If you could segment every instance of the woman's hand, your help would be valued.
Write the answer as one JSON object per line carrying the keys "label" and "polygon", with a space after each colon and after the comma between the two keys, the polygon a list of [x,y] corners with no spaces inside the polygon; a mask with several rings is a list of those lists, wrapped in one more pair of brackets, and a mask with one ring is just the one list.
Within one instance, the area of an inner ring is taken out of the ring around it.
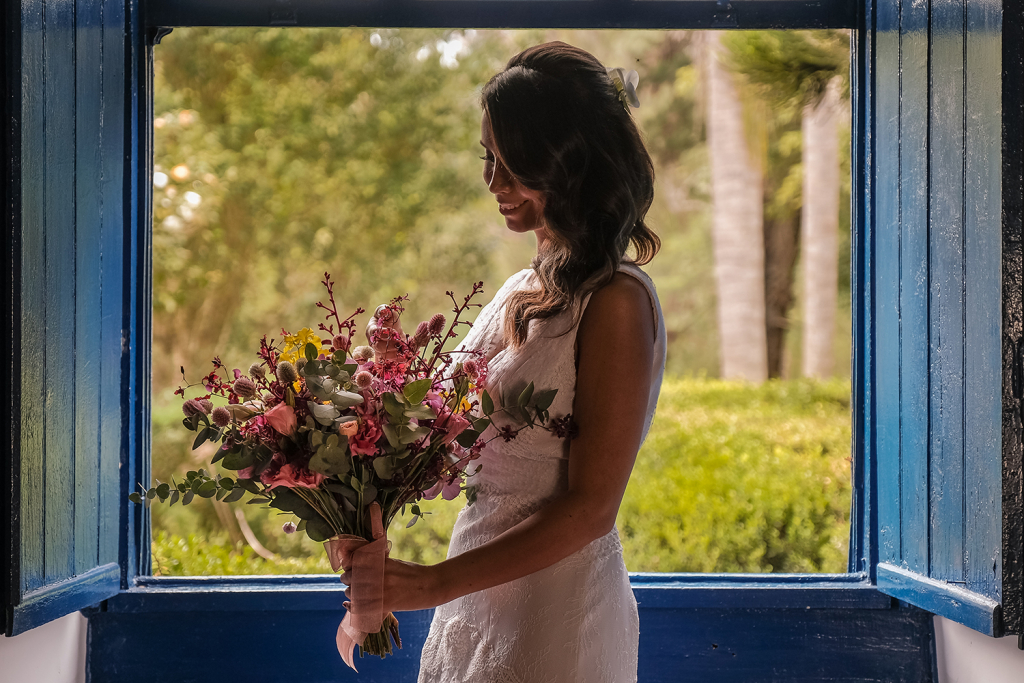
{"label": "woman's hand", "polygon": [[[432,608],[449,601],[442,593],[438,572],[435,566],[427,566],[388,558],[385,562],[384,589],[384,613]],[[341,574],[341,582],[350,586],[351,574],[350,570]],[[352,598],[348,587],[345,592],[346,597]],[[350,607],[346,601],[345,608]]]}
{"label": "woman's hand", "polygon": [[386,304],[377,307],[367,326],[366,331],[367,340],[374,351],[375,357],[380,360],[394,360],[398,355],[398,344],[396,338],[404,341],[405,337],[398,317]]}

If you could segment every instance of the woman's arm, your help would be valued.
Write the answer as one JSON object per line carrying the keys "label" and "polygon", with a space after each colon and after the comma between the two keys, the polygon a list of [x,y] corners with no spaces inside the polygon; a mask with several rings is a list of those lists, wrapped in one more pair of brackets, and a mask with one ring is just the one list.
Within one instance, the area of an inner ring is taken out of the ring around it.
{"label": "woman's arm", "polygon": [[593,294],[577,332],[578,368],[573,415],[580,432],[570,445],[568,491],[520,523],[481,546],[431,567],[391,560],[385,570],[385,608],[393,612],[433,607],[464,595],[515,580],[545,568],[574,553],[611,530],[639,448],[649,400],[655,333],[654,316],[646,288],[631,276],[617,273],[612,282]]}

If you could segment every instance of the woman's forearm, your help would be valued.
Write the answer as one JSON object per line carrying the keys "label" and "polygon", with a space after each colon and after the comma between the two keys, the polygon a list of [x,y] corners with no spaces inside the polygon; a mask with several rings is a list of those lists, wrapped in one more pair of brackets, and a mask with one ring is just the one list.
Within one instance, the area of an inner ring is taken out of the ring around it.
{"label": "woman's forearm", "polygon": [[588,503],[584,496],[569,492],[559,497],[510,529],[482,545],[434,566],[439,604],[529,575],[554,564],[580,550],[593,541],[609,532],[614,523],[615,511],[605,506]]}

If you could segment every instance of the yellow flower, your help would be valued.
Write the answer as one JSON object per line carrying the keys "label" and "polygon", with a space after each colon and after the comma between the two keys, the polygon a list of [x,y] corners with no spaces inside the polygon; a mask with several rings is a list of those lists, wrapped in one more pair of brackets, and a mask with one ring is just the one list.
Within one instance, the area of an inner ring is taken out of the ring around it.
{"label": "yellow flower", "polygon": [[297,394],[301,393],[302,389],[301,382],[300,380],[296,380],[293,384],[292,386],[295,393]]}
{"label": "yellow flower", "polygon": [[467,398],[463,397],[461,402],[458,408],[458,411],[463,412],[467,412],[471,410],[471,405]]}
{"label": "yellow flower", "polygon": [[280,358],[293,363],[300,357],[304,357],[304,351],[306,343],[313,343],[320,351],[317,353],[323,353],[322,347],[324,343],[310,328],[303,328],[293,335],[286,335],[284,338],[284,346]]}

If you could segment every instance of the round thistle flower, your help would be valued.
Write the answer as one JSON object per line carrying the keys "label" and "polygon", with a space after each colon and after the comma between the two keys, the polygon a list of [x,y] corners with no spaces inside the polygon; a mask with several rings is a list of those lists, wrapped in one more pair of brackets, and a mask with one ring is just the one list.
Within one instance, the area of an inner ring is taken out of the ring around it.
{"label": "round thistle flower", "polygon": [[438,313],[431,317],[428,326],[428,334],[435,337],[442,334],[446,320],[445,315]]}
{"label": "round thistle flower", "polygon": [[465,361],[463,365],[463,369],[470,378],[474,379],[478,376],[480,368],[479,367],[479,363],[474,359],[470,359]]}
{"label": "round thistle flower", "polygon": [[294,533],[297,529],[296,523],[291,522],[286,522],[282,527],[283,532],[286,534],[290,534]]}
{"label": "round thistle flower", "polygon": [[357,346],[352,353],[352,357],[359,362],[362,363],[373,358],[374,352],[372,348],[368,346]]}
{"label": "round thistle flower", "polygon": [[368,372],[364,370],[356,373],[354,380],[357,386],[362,389],[368,389],[372,384],[373,376]]}
{"label": "round thistle flower", "polygon": [[351,345],[351,341],[347,335],[338,335],[333,338],[331,344],[336,351],[347,351]]}
{"label": "round thistle flower", "polygon": [[244,399],[249,399],[255,396],[257,391],[255,383],[247,377],[241,375],[233,384],[233,390],[238,396]]}
{"label": "round thistle flower", "polygon": [[190,399],[185,401],[182,407],[184,415],[189,418],[197,414],[205,413],[206,412],[203,408],[202,404],[197,399]]}
{"label": "round thistle flower", "polygon": [[215,407],[212,413],[212,419],[215,425],[219,427],[226,427],[231,421],[231,414],[229,410],[223,406]]}
{"label": "round thistle flower", "polygon": [[198,402],[202,408],[204,412],[208,415],[212,412],[214,406],[211,400],[207,399],[199,399]]}
{"label": "round thistle flower", "polygon": [[283,384],[288,385],[294,382],[298,379],[298,374],[294,365],[287,361],[283,361],[278,364],[276,373],[278,381]]}
{"label": "round thistle flower", "polygon": [[302,370],[306,364],[308,360],[304,357],[296,359],[295,365],[296,371],[301,374]]}
{"label": "round thistle flower", "polygon": [[263,379],[266,373],[265,369],[261,363],[254,363],[249,366],[248,372],[249,376],[253,379]]}
{"label": "round thistle flower", "polygon": [[426,321],[421,321],[417,327],[411,341],[413,347],[418,349],[426,346],[429,340],[429,323]]}

